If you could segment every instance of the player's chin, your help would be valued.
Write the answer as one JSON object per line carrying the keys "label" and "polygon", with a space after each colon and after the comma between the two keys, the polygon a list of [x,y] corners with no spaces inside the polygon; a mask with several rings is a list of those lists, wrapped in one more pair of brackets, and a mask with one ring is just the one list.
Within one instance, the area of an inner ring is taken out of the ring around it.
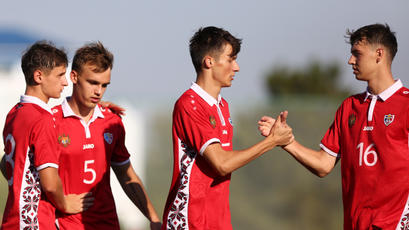
{"label": "player's chin", "polygon": [[57,92],[51,95],[50,94],[50,98],[59,99],[61,96],[61,92]]}

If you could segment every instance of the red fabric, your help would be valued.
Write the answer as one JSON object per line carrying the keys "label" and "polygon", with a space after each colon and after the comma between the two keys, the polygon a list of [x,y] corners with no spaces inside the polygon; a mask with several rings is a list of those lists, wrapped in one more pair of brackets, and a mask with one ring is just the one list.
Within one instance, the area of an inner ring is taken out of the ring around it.
{"label": "red fabric", "polygon": [[[378,100],[375,105],[372,122],[367,120],[370,99],[365,100],[365,93],[349,97],[342,104],[337,111],[334,122],[328,130],[321,142],[324,147],[337,154],[341,159],[342,181],[344,212],[344,229],[369,229],[372,224],[383,229],[395,229],[398,224],[408,198],[409,188],[409,159],[408,140],[409,102],[408,89],[402,87],[385,101]],[[390,123],[390,114],[395,118]]]}
{"label": "red fabric", "polygon": [[[230,216],[229,203],[229,191],[230,175],[223,177],[217,175],[214,170],[204,158],[200,150],[204,151],[205,147],[212,143],[219,142],[224,150],[232,150],[232,145],[233,127],[231,123],[228,105],[226,101],[222,99],[219,107],[223,118],[219,117],[217,105],[211,105],[193,90],[189,88],[179,99],[175,105],[173,115],[173,126],[172,128],[173,136],[174,165],[172,182],[164,213],[163,225],[163,229],[184,229],[188,226],[191,229],[228,229],[232,229]],[[225,121],[223,125],[222,120]]]}
{"label": "red fabric", "polygon": [[58,221],[61,230],[66,229],[86,230],[97,229],[119,229],[119,224],[114,201],[110,185],[110,170],[111,162],[123,162],[129,160],[129,154],[125,146],[125,131],[121,120],[118,116],[107,110],[102,112],[105,118],[98,118],[89,124],[89,128],[91,136],[87,139],[85,128],[78,117],[73,116],[63,117],[62,105],[52,108],[58,124],[58,135],[61,151],[59,173],[62,181],[65,194],[80,194],[86,192],[92,192],[92,196],[95,198],[93,206],[86,211],[82,213],[74,215],[64,215],[59,213]]}
{"label": "red fabric", "polygon": [[41,230],[55,229],[54,221],[55,217],[54,213],[55,209],[41,192],[39,178],[37,168],[50,167],[58,167],[59,150],[57,145],[55,125],[52,114],[35,104],[31,103],[19,103],[11,109],[7,116],[3,134],[6,156],[10,157],[6,165],[7,171],[12,174],[12,178],[8,178],[9,182],[9,191],[1,228],[3,230],[13,229],[18,229],[22,226],[39,226]]}

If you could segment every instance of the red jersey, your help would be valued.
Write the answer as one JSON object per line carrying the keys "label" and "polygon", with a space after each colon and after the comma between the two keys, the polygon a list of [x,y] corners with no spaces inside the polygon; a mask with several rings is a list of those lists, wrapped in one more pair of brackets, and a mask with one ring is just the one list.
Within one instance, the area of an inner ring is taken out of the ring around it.
{"label": "red jersey", "polygon": [[115,164],[118,165],[129,163],[129,154],[124,144],[125,138],[125,131],[120,117],[111,112],[109,109],[105,110],[96,105],[93,115],[88,124],[74,113],[65,99],[62,104],[53,108],[53,112],[58,125],[58,140],[61,150],[59,173],[62,181],[65,194],[78,194],[86,192],[92,192],[92,196],[95,197],[93,206],[81,213],[73,215],[58,214],[58,223],[61,230],[66,229],[87,230],[96,229],[100,230],[109,229],[120,229],[113,196],[110,185],[110,166]]}
{"label": "red jersey", "polygon": [[21,97],[20,102],[11,109],[7,116],[3,133],[3,138],[5,149],[6,168],[8,177],[8,196],[3,218],[1,230],[12,230],[19,229],[32,230],[37,229],[42,230],[55,229],[54,221],[55,219],[55,209],[42,192],[40,184],[39,171],[45,168],[50,167],[58,168],[58,160],[59,154],[56,136],[55,123],[50,109],[46,103],[35,97],[25,95]]}
{"label": "red jersey", "polygon": [[173,125],[172,129],[173,139],[173,151],[174,155],[173,176],[171,185],[163,216],[163,229],[198,229],[209,230],[213,229],[222,230],[228,230],[232,229],[230,217],[229,202],[229,191],[230,175],[222,177],[218,175],[202,155],[208,145],[215,142],[219,142],[224,150],[232,150],[232,145],[233,127],[231,121],[227,102],[219,96],[218,100],[214,99],[196,84],[194,83],[191,88],[184,93],[178,100],[175,105],[173,113]]}
{"label": "red jersey", "polygon": [[344,229],[368,229],[372,226],[376,226],[384,230],[393,229],[409,229],[408,225],[409,207],[408,203],[409,187],[409,149],[408,145],[409,119],[409,90],[403,87],[399,79],[389,88],[377,96],[367,93],[351,96],[345,100],[336,112],[335,120],[323,138],[321,144],[322,149],[334,156],[341,158],[342,181],[344,214]]}

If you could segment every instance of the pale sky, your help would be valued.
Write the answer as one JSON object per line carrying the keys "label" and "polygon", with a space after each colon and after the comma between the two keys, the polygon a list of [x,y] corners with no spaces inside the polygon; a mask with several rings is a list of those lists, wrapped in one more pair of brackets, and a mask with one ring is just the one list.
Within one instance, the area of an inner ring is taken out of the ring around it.
{"label": "pale sky", "polygon": [[115,54],[115,60],[111,84],[105,98],[124,98],[141,106],[149,104],[173,104],[178,97],[195,79],[195,74],[188,51],[188,40],[199,27],[212,25],[222,27],[243,40],[242,49],[237,59],[242,70],[236,75],[232,88],[222,90],[222,94],[232,104],[264,100],[267,95],[263,89],[264,76],[272,67],[281,64],[300,68],[314,58],[323,62],[335,60],[343,65],[343,81],[345,85],[354,88],[357,92],[365,90],[365,84],[356,81],[347,63],[350,47],[345,41],[344,37],[346,29],[356,29],[367,24],[387,22],[397,34],[398,44],[398,52],[393,65],[393,72],[396,77],[401,79],[405,85],[409,85],[408,65],[409,61],[409,0],[388,1],[380,0],[363,1],[349,0],[340,1],[320,0],[307,1],[303,0],[285,1],[262,0],[258,1],[211,0],[207,1],[182,0],[174,1],[110,1],[106,0],[94,1],[84,1],[74,0],[65,2],[50,0],[40,1],[3,1],[0,10],[0,27],[11,27],[27,31],[42,39],[55,40],[58,46],[66,46],[71,57],[76,49],[86,42],[99,40]]}

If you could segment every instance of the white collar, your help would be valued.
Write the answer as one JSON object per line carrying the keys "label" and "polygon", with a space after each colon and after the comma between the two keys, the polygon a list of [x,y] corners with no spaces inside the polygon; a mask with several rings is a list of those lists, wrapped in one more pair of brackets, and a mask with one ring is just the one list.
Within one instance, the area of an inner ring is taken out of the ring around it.
{"label": "white collar", "polygon": [[[69,104],[67,100],[68,99],[71,97],[68,97],[64,99],[61,105],[64,117],[73,116],[81,118],[79,116],[74,113]],[[93,114],[91,119],[89,121],[94,120],[97,118],[104,118],[104,116],[101,111],[98,105],[96,106],[95,106]]]}
{"label": "white collar", "polygon": [[195,92],[209,104],[210,106],[222,104],[223,105],[221,102],[221,98],[222,98],[220,94],[219,93],[217,101],[214,97],[213,97],[210,95],[197,84],[193,82],[192,83],[191,89]]}
{"label": "white collar", "polygon": [[51,110],[51,107],[46,103],[37,97],[33,96],[25,95],[21,95],[20,100],[21,103],[30,103],[35,104],[39,106],[51,114],[53,114]]}
{"label": "white collar", "polygon": [[376,96],[382,100],[382,101],[386,101],[389,98],[402,87],[403,87],[403,85],[400,79],[399,79],[395,81],[395,83],[378,95],[371,94],[369,91],[369,89],[367,89],[366,94],[365,100],[372,95]]}

